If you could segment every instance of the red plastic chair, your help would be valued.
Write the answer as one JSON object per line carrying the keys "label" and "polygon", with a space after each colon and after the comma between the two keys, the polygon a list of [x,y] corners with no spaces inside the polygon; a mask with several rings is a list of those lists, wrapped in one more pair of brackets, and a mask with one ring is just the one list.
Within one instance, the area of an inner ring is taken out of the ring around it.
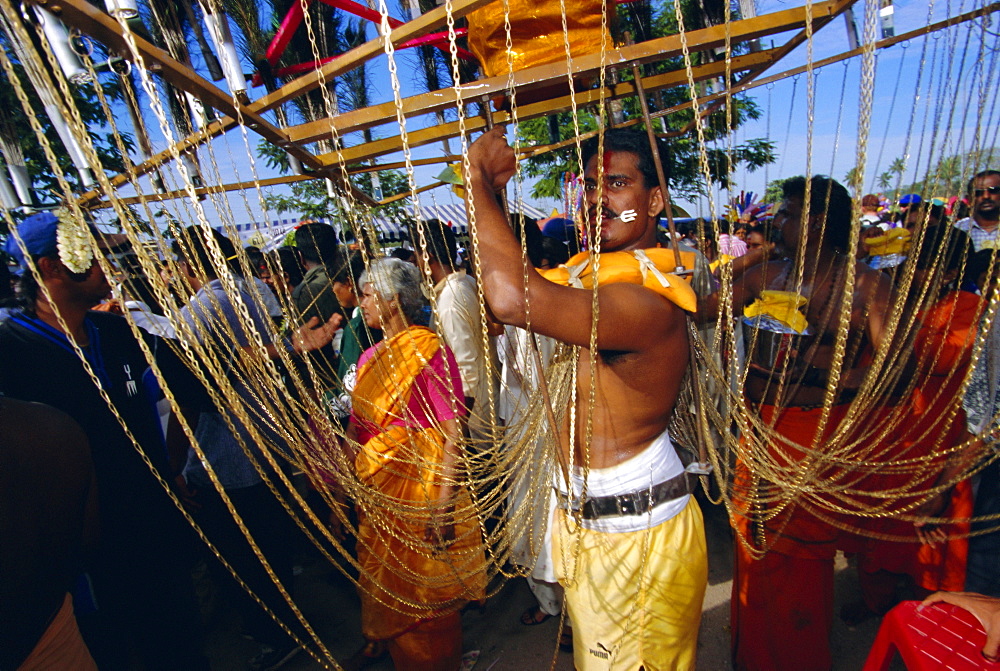
{"label": "red plastic chair", "polygon": [[909,671],[977,670],[1000,671],[1000,663],[987,660],[981,652],[986,640],[986,634],[981,624],[971,613],[954,605],[941,603],[922,608],[918,601],[908,601],[900,604],[887,613],[862,671],[887,671],[896,651],[900,654]]}

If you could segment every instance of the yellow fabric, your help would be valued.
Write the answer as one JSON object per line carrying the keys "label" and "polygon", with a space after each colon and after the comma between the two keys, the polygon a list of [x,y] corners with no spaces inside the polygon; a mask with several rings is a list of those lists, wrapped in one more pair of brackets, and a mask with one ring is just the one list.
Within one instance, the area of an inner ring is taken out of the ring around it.
{"label": "yellow fabric", "polygon": [[634,671],[642,666],[648,671],[694,669],[702,605],[707,581],[707,552],[702,514],[692,496],[686,507],[674,517],[649,530],[626,533],[606,533],[576,527],[562,510],[555,521],[553,541],[557,575],[565,588],[565,599],[573,625],[574,663],[577,671]]}
{"label": "yellow fabric", "polygon": [[486,581],[485,558],[478,518],[467,491],[458,488],[453,496],[455,539],[445,550],[430,546],[423,538],[429,522],[447,517],[436,501],[443,481],[439,468],[444,451],[444,436],[439,429],[402,426],[389,423],[406,415],[405,410],[415,378],[441,346],[435,334],[422,327],[413,327],[384,342],[359,372],[352,403],[357,417],[386,429],[363,444],[354,462],[359,479],[370,491],[359,513],[358,543],[363,633],[371,640],[389,640],[401,635],[419,624],[454,613],[469,601],[484,598]]}
{"label": "yellow fabric", "polygon": [[[413,327],[401,332],[382,344],[358,372],[354,394],[353,407],[356,414],[361,418],[384,429],[392,429],[389,422],[403,415],[410,397],[411,386],[415,378],[437,352],[441,344],[436,334],[424,327]],[[355,464],[359,476],[363,478],[372,477],[388,461],[394,458],[396,451],[407,442],[407,432],[390,431],[370,439],[358,453]]]}
{"label": "yellow fabric", "polygon": [[710,262],[709,267],[711,272],[715,272],[720,266],[732,262],[735,257],[733,257],[727,254],[720,254],[715,261]]}
{"label": "yellow fabric", "polygon": [[752,304],[744,309],[744,315],[751,318],[759,316],[768,316],[799,333],[804,333],[808,326],[806,318],[801,309],[807,305],[807,299],[796,292],[765,290],[760,292],[760,297]]}
{"label": "yellow fabric", "polygon": [[[531,67],[566,60],[562,14],[558,3],[529,0],[508,0],[509,11],[512,69],[516,71]],[[468,41],[470,50],[479,60],[487,77],[508,74],[508,59],[504,1],[496,1],[468,15],[469,28]],[[566,5],[566,25],[572,57],[599,53],[601,49],[602,21],[602,0],[577,0]],[[609,34],[606,39],[609,51],[614,45]],[[613,21],[614,7],[612,3],[607,8]]]}
{"label": "yellow fabric", "polygon": [[[674,252],[665,248],[601,253],[600,257],[598,286],[614,283],[625,283],[640,284],[663,296],[686,311],[693,312],[697,309],[697,297],[687,281],[673,273],[677,265]],[[561,285],[587,289],[593,289],[593,272],[589,252],[582,252],[573,256],[564,265],[540,272],[547,279]],[[681,251],[681,261],[686,269],[694,269],[695,253]]]}
{"label": "yellow fabric", "polygon": [[906,254],[910,248],[911,231],[901,228],[895,229],[891,229],[884,235],[866,239],[864,243],[868,250],[870,255],[876,256],[880,256],[892,254]]}

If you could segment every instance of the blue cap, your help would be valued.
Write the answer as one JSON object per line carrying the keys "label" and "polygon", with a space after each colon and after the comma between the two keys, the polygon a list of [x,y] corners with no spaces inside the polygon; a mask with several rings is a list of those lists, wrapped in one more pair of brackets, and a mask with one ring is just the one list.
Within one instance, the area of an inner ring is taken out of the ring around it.
{"label": "blue cap", "polygon": [[920,204],[922,202],[922,198],[917,194],[906,194],[900,198],[899,203],[900,205],[904,206]]}
{"label": "blue cap", "polygon": [[[42,212],[28,217],[18,226],[17,231],[28,253],[33,256],[43,256],[57,252],[57,234],[59,219],[50,212]],[[25,267],[25,258],[20,246],[15,238],[14,234],[9,234],[5,244],[5,251],[16,260],[20,266]]]}
{"label": "blue cap", "polygon": [[573,230],[575,227],[573,220],[565,218],[558,217],[547,220],[542,230],[543,235],[555,238],[562,242],[566,242],[575,237]]}

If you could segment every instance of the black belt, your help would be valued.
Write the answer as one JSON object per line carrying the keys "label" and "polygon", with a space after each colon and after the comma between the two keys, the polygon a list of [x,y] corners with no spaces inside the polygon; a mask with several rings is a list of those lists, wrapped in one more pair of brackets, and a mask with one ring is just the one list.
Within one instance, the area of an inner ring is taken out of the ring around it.
{"label": "black belt", "polygon": [[587,498],[583,503],[582,508],[570,505],[570,500],[564,492],[557,491],[561,508],[581,512],[583,519],[592,520],[609,517],[616,517],[646,514],[662,503],[679,498],[691,493],[692,489],[688,473],[685,471],[648,489],[620,494]]}

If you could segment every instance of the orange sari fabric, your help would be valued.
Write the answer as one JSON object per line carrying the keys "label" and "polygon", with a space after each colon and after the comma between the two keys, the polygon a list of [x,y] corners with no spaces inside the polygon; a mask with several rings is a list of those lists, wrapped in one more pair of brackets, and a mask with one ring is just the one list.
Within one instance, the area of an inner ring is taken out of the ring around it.
{"label": "orange sari fabric", "polygon": [[[961,387],[969,367],[983,302],[980,297],[968,292],[956,291],[947,294],[920,315],[920,327],[913,344],[919,372],[909,404],[909,416],[897,444],[899,459],[927,459],[943,468],[946,456],[934,457],[937,452],[945,451],[967,439],[966,417],[962,405]],[[867,604],[875,610],[883,610],[876,593],[889,592],[888,588],[880,590],[870,576],[880,571],[910,575],[918,585],[929,591],[944,590],[959,591],[964,588],[970,518],[973,513],[972,489],[968,480],[956,484],[942,517],[954,519],[945,528],[951,537],[944,543],[934,547],[917,544],[912,522],[894,519],[883,520],[876,530],[888,534],[911,537],[911,542],[873,541],[859,563]],[[901,498],[901,502],[916,502],[924,497],[918,493],[934,485],[940,469],[925,466],[922,481],[911,485],[918,495]],[[913,474],[884,479],[886,488],[899,486],[899,477],[913,479]]]}
{"label": "orange sari fabric", "polygon": [[460,642],[460,621],[446,617],[457,612],[466,602],[483,598],[486,584],[485,555],[477,514],[466,489],[454,490],[455,540],[444,549],[425,542],[424,537],[428,524],[444,515],[436,500],[443,482],[440,466],[444,452],[444,435],[437,427],[419,427],[405,420],[414,381],[441,348],[436,334],[422,327],[413,327],[383,342],[358,373],[353,405],[356,417],[368,426],[383,429],[362,446],[354,461],[357,474],[368,495],[361,504],[358,537],[358,559],[361,565],[362,626],[365,636],[371,640],[389,640],[426,627],[428,621],[442,618],[456,627]]}

